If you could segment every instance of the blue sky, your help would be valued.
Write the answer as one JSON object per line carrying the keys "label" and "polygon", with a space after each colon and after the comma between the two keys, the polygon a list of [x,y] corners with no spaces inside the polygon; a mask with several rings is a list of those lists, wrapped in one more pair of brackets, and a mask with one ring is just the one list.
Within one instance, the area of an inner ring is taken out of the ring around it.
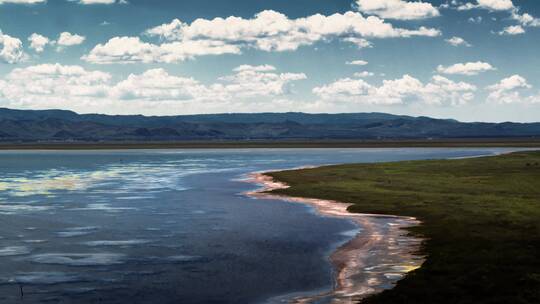
{"label": "blue sky", "polygon": [[391,0],[249,0],[192,1],[132,0],[0,0],[0,106],[25,109],[61,108],[87,113],[166,115],[179,114],[238,112],[384,112],[417,116],[422,115],[471,121],[538,121],[540,116],[540,56],[540,4],[535,1],[497,0],[421,1]]}

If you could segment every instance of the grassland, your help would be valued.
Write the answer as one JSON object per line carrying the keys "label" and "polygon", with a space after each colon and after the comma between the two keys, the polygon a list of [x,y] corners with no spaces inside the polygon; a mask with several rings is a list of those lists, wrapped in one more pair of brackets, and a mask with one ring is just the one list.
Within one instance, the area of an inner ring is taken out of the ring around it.
{"label": "grassland", "polygon": [[431,304],[446,303],[503,303],[507,304],[540,303],[540,152],[522,152],[491,157],[453,160],[435,160],[369,164],[343,165],[270,173],[275,179],[288,183],[292,188],[277,191],[281,194],[335,200],[352,203],[349,212],[389,214],[418,217],[423,223],[409,232],[427,238],[423,250],[428,258],[421,268],[409,274],[392,289],[366,299],[364,303],[427,303]]}

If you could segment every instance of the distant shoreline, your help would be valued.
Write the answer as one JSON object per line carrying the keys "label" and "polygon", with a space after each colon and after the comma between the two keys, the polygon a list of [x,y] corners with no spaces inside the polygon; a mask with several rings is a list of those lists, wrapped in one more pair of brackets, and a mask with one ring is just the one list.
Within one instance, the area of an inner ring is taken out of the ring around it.
{"label": "distant shoreline", "polygon": [[408,148],[427,148],[468,147],[472,148],[491,147],[540,147],[540,139],[520,138],[476,138],[474,139],[456,139],[412,140],[302,140],[280,141],[209,141],[155,142],[40,142],[18,143],[0,143],[0,150],[103,150],[126,149],[214,149],[218,148],[225,149],[258,148]]}

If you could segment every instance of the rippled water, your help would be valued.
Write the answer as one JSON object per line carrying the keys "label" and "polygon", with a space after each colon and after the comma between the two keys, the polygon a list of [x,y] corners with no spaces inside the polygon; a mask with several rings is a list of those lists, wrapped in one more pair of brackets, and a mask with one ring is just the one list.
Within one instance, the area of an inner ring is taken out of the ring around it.
{"label": "rippled water", "polygon": [[508,151],[503,149],[275,149],[269,150],[158,150],[154,151],[0,152],[0,303],[255,303],[277,298],[281,295],[313,292],[332,288],[332,275],[327,256],[331,250],[351,237],[347,232],[355,228],[352,224],[344,220],[319,217],[306,206],[278,201],[249,199],[241,193],[256,187],[241,180],[249,172],[325,164],[473,156]]}

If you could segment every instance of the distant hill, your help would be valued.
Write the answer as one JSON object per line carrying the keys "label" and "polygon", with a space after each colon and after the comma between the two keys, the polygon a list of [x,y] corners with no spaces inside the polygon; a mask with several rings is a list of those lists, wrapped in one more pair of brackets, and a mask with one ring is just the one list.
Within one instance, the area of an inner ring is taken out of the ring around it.
{"label": "distant hill", "polygon": [[540,123],[465,123],[454,120],[449,120],[375,113],[317,114],[295,113],[220,114],[167,116],[79,114],[71,111],[59,110],[17,110],[0,108],[0,142],[75,141],[151,141],[214,140],[279,140],[370,139],[422,139],[532,137],[540,137]]}

